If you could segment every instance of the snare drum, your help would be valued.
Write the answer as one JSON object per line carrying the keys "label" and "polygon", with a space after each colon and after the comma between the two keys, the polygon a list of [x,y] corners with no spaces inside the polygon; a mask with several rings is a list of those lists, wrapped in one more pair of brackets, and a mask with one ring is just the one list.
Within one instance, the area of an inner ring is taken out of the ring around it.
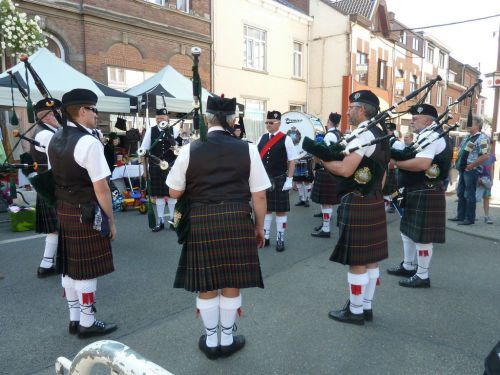
{"label": "snare drum", "polygon": [[312,182],[314,178],[313,171],[313,160],[311,156],[307,156],[307,157],[296,160],[294,173],[293,180],[296,181],[301,181]]}

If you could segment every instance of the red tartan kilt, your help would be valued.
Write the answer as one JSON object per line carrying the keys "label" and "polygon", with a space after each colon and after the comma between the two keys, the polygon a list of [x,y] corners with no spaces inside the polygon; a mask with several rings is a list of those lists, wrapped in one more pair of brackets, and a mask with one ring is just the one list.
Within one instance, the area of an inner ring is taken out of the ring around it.
{"label": "red tartan kilt", "polygon": [[330,173],[324,169],[316,170],[313,187],[311,195],[311,200],[316,203],[321,204],[335,205],[340,202],[339,197],[337,194],[337,185],[335,177]]}
{"label": "red tartan kilt", "polygon": [[92,224],[85,224],[80,222],[80,208],[73,206],[59,200],[57,207],[57,212],[59,220],[59,239],[57,253],[57,270],[64,275],[67,275],[73,279],[78,280],[86,280],[105,275],[114,271],[113,259],[109,237],[104,237],[97,231],[92,228]]}
{"label": "red tartan kilt", "polygon": [[367,196],[362,196],[355,193],[350,193],[342,196],[338,212],[339,239],[333,252],[330,258],[331,261],[349,265],[364,265],[380,261],[388,257],[387,227],[386,220],[385,207],[382,194],[379,192],[373,195]]}
{"label": "red tartan kilt", "polygon": [[53,233],[57,231],[58,226],[56,209],[54,207],[50,207],[39,195],[37,195],[36,204],[36,233]]}
{"label": "red tartan kilt", "polygon": [[254,226],[251,220],[251,208],[248,203],[233,202],[192,207],[190,215],[190,232],[187,241],[182,250],[174,284],[174,288],[182,288],[194,292],[203,292],[225,288],[235,288],[264,287],[261,272]]}
{"label": "red tartan kilt", "polygon": [[406,194],[404,213],[400,225],[400,231],[415,242],[420,243],[445,243],[445,237],[446,203],[444,189],[440,188],[431,189],[427,188],[413,191],[408,191]]}

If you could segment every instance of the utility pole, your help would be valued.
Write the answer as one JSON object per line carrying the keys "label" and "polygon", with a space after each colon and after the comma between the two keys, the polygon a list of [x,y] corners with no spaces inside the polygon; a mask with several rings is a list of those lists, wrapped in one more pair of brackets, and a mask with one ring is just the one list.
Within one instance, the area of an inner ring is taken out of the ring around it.
{"label": "utility pole", "polygon": [[[494,106],[492,122],[492,132],[491,130],[492,138],[497,133],[498,129],[498,117],[500,97],[500,83],[496,82],[499,78],[494,77],[493,82],[495,92],[494,99]],[[500,72],[500,25],[497,34],[498,45],[497,56],[497,63],[496,72]],[[495,147],[497,142],[492,142],[491,153],[495,154]],[[494,165],[492,168],[492,178],[494,178]],[[497,139],[500,139],[500,135],[497,135]]]}

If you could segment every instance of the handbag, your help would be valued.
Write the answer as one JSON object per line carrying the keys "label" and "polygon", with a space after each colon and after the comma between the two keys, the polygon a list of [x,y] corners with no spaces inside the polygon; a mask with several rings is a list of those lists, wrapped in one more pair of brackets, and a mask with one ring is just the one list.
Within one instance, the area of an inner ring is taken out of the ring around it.
{"label": "handbag", "polygon": [[118,129],[124,131],[126,131],[126,120],[122,115],[118,115],[118,117],[116,121],[114,126]]}

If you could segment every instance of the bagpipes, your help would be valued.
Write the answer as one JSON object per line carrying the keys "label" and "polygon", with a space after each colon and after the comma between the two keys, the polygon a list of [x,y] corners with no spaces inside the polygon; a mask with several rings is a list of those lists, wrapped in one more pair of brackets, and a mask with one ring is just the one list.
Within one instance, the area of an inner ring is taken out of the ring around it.
{"label": "bagpipes", "polygon": [[397,161],[402,161],[415,158],[416,154],[420,152],[434,142],[441,138],[445,137],[450,132],[459,127],[459,123],[450,127],[445,131],[440,131],[443,127],[452,117],[449,113],[451,108],[471,96],[476,88],[481,84],[482,80],[478,79],[473,85],[468,88],[454,101],[448,105],[443,113],[439,115],[435,122],[428,128],[424,136],[413,142],[402,150],[391,149],[391,158]]}
{"label": "bagpipes", "polygon": [[[323,142],[316,143],[315,141],[305,136],[302,146],[304,150],[324,161],[331,161],[335,160],[340,161],[347,155],[354,151],[350,149],[346,149],[347,144],[355,139],[360,137],[361,134],[369,130],[380,123],[384,127],[385,120],[389,117],[392,111],[402,104],[412,99],[425,90],[429,91],[437,82],[443,80],[439,75],[423,86],[409,94],[400,101],[389,108],[379,113],[366,123],[357,127],[351,134],[344,136],[338,141],[329,145]],[[375,139],[361,147],[365,147],[382,142],[389,137],[384,136]]]}

